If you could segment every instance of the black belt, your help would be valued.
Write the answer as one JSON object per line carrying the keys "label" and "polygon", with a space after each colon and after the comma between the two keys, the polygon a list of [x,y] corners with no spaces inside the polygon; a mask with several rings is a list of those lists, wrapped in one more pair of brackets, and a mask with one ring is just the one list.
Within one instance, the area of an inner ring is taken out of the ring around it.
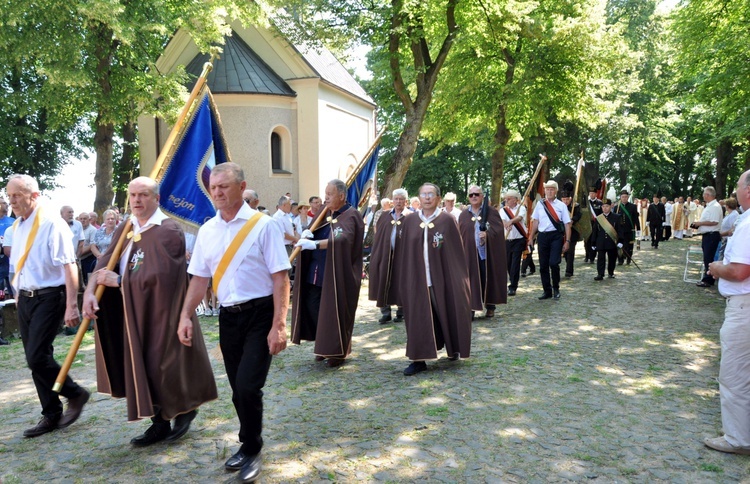
{"label": "black belt", "polygon": [[243,303],[233,305],[229,306],[220,306],[221,311],[226,311],[230,313],[237,313],[245,311],[254,308],[272,301],[273,297],[272,295],[249,300]]}
{"label": "black belt", "polygon": [[34,297],[61,291],[66,287],[64,286],[51,287],[38,289],[29,291],[30,290],[22,290],[24,289],[19,290],[19,295],[21,296],[33,298]]}

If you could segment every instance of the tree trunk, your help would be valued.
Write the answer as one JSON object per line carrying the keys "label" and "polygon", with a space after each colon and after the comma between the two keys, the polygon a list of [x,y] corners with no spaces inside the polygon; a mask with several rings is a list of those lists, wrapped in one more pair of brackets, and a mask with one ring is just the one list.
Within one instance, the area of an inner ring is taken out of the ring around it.
{"label": "tree trunk", "polygon": [[132,121],[124,124],[122,128],[123,144],[122,156],[117,164],[116,177],[115,204],[119,207],[125,207],[127,196],[127,186],[132,179],[136,177],[138,172],[136,134],[136,126]]}
{"label": "tree trunk", "polygon": [[714,184],[716,191],[717,199],[721,200],[725,197],[727,186],[728,167],[732,157],[732,143],[730,139],[724,137],[720,142],[716,148],[716,174]]}
{"label": "tree trunk", "polygon": [[496,122],[496,130],[494,136],[495,147],[492,154],[491,193],[490,198],[492,202],[498,203],[502,192],[504,171],[504,164],[507,154],[507,149],[511,134],[507,124],[507,108],[508,104],[507,93],[513,83],[514,79],[516,61],[515,60],[522,49],[523,44],[521,38],[519,37],[516,44],[515,50],[512,54],[508,49],[503,49],[506,66],[504,85],[505,89],[498,107]]}
{"label": "tree trunk", "polygon": [[391,164],[387,169],[384,175],[385,190],[384,194],[392,194],[393,190],[397,189],[402,187],[403,181],[412,162],[413,156],[416,151],[419,135],[425,118],[426,108],[423,113],[415,109],[411,114],[407,114],[404,128],[399,138],[399,142]]}
{"label": "tree trunk", "polygon": [[113,147],[114,125],[111,123],[99,123],[99,116],[97,119],[94,141],[96,153],[96,166],[95,177],[96,193],[94,205],[94,211],[100,214],[111,206],[113,200],[114,194],[112,186],[113,174]]}

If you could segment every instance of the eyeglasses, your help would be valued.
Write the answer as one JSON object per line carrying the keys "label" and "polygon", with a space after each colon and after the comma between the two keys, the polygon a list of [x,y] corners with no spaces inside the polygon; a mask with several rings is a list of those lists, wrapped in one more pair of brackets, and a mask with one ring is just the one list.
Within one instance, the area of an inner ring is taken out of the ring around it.
{"label": "eyeglasses", "polygon": [[478,197],[482,194],[478,193],[470,193],[469,192],[468,197],[472,198],[474,197]]}
{"label": "eyeglasses", "polygon": [[249,204],[250,202],[250,200],[248,199],[243,199],[245,203]]}
{"label": "eyeglasses", "polygon": [[427,193],[420,193],[419,196],[420,198],[427,199],[431,199],[436,197],[437,196],[435,193],[429,192]]}

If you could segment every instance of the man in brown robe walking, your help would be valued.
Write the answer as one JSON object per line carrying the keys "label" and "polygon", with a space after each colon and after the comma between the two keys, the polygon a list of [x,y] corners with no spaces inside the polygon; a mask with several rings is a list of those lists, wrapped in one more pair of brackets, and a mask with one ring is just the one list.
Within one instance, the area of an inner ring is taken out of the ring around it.
{"label": "man in brown robe walking", "polygon": [[428,369],[425,360],[438,359],[438,350],[445,347],[450,361],[470,357],[471,332],[471,319],[469,277],[461,236],[455,218],[438,208],[440,203],[440,189],[432,184],[425,184],[418,189],[422,209],[405,218],[399,236],[401,245],[396,255],[394,281],[396,293],[409,295],[402,299],[407,337],[406,355],[412,362],[404,371],[404,375],[411,376]]}
{"label": "man in brown robe walking", "polygon": [[[157,183],[148,177],[138,177],[129,184],[128,189],[132,213],[132,226],[113,272],[105,269],[117,244],[113,243],[99,260],[84,294],[83,314],[87,317],[102,320],[96,327],[96,358],[98,391],[119,398],[126,397],[128,421],[134,421],[150,417],[153,423],[144,434],[131,440],[134,446],[145,446],[164,440],[176,440],[186,433],[201,404],[217,398],[217,390],[205,345],[199,329],[192,347],[182,345],[177,336],[180,313],[188,285],[185,238],[182,229],[159,209],[159,188]],[[97,284],[106,286],[101,302],[97,303],[94,293]],[[113,240],[118,240],[126,224],[122,224],[114,233]]]}
{"label": "man in brown robe walking", "polygon": [[304,250],[297,259],[296,274],[293,293],[292,342],[298,345],[302,340],[315,341],[314,353],[317,361],[327,360],[326,365],[331,368],[340,366],[351,352],[351,343],[355,314],[358,303],[362,277],[364,224],[361,216],[354,207],[346,202],[346,183],[336,179],[329,182],[325,190],[325,206],[328,212],[324,224],[311,234],[312,240],[304,237],[296,244]]}
{"label": "man in brown robe walking", "polygon": [[507,266],[505,244],[504,226],[501,218],[497,210],[484,202],[484,194],[478,186],[473,185],[468,188],[468,194],[470,205],[468,209],[462,212],[459,218],[459,227],[463,241],[470,282],[471,296],[471,309],[475,311],[486,309],[485,317],[490,318],[494,317],[496,305],[507,303]]}
{"label": "man in brown robe walking", "polygon": [[[398,235],[405,216],[412,213],[406,209],[406,203],[409,197],[407,191],[401,188],[393,191],[393,209],[384,212],[378,221],[373,242],[369,268],[369,299],[377,302],[377,306],[381,311],[380,323],[384,324],[391,321],[398,322],[403,322],[403,311],[398,294],[394,293],[392,284],[394,256],[400,244]],[[392,320],[391,309],[392,304],[397,304],[396,318]]]}

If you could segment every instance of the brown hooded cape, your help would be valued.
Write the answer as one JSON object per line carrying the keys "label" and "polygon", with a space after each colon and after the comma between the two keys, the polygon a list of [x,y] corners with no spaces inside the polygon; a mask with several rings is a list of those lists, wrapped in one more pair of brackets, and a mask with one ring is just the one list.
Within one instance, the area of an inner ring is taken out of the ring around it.
{"label": "brown hooded cape", "polygon": [[330,358],[344,358],[350,354],[355,314],[357,309],[362,276],[364,223],[358,211],[349,205],[345,210],[331,217],[329,221],[330,226],[317,329],[301,309],[305,296],[305,285],[301,282],[306,279],[307,269],[310,262],[310,251],[302,251],[297,261],[293,295],[292,333],[292,342],[299,345],[302,340],[315,341],[314,354]]}
{"label": "brown hooded cape", "polygon": [[427,282],[423,251],[423,223],[418,213],[405,217],[399,237],[401,241],[395,258],[393,284],[397,292],[403,295],[402,300],[407,336],[406,357],[415,361],[438,358],[438,352],[444,345],[449,356],[459,355],[463,358],[470,357],[471,333],[471,317],[469,279],[462,242],[457,223],[452,215],[442,212],[431,222],[432,226],[428,228],[428,257],[433,288],[438,322],[433,321],[430,291]]}
{"label": "brown hooded cape", "polygon": [[[377,307],[382,307],[401,304],[399,296],[393,289],[392,281],[394,256],[401,244],[398,234],[405,217],[411,212],[404,210],[396,221],[392,215],[393,209],[382,214],[378,221],[371,252],[369,268],[369,299],[376,302]],[[395,225],[397,232],[397,237],[393,248],[391,248],[391,234]]]}
{"label": "brown hooded cape", "polygon": [[[193,339],[191,348],[181,344],[177,336],[180,313],[188,285],[184,234],[176,222],[167,219],[140,232],[140,240],[134,241],[127,267],[119,288],[106,288],[100,303],[96,328],[96,359],[98,391],[119,398],[126,397],[128,421],[132,421],[154,416],[154,406],[160,407],[162,418],[171,419],[218,397],[213,373],[197,318],[193,316]],[[116,244],[113,243],[98,261],[95,270],[106,268]],[[118,240],[125,224],[121,225],[114,233],[113,240]],[[135,254],[144,255],[136,264],[131,263]],[[119,262],[114,270],[119,273]]]}
{"label": "brown hooded cape", "polygon": [[471,294],[471,310],[480,311],[488,304],[494,305],[507,303],[507,267],[504,228],[503,223],[498,211],[488,205],[487,210],[486,261],[486,275],[487,279],[484,294],[482,290],[478,254],[475,239],[475,227],[474,214],[469,210],[464,210],[459,218],[459,226],[464,245],[465,256],[469,274]]}

